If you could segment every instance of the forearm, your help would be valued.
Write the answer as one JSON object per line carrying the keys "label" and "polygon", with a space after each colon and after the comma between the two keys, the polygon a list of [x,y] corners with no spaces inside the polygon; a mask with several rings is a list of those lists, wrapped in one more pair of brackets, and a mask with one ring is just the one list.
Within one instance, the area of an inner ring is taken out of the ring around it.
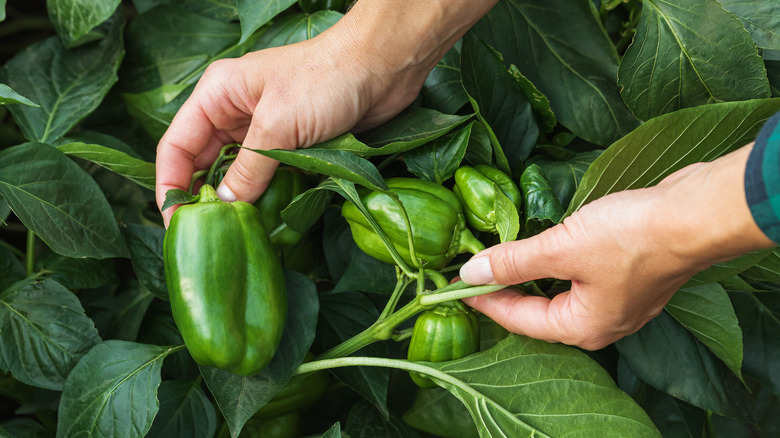
{"label": "forearm", "polygon": [[746,200],[744,181],[746,163],[752,147],[752,143],[712,162],[700,165],[678,178],[673,177],[659,185],[658,189],[666,192],[666,196],[658,197],[660,202],[657,208],[659,230],[657,235],[663,237],[681,259],[690,261],[705,267],[713,263],[730,259],[754,250],[771,247],[775,245],[760,229],[753,218]]}

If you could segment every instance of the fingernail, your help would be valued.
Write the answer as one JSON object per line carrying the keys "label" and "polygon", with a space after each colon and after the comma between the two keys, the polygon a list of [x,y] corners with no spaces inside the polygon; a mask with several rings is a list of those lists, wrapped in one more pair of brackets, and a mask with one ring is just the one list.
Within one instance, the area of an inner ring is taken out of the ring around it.
{"label": "fingernail", "polygon": [[494,278],[489,257],[485,256],[483,257],[477,257],[470,260],[462,266],[459,273],[462,280],[466,283],[472,285],[479,285],[488,283],[494,280]]}
{"label": "fingernail", "polygon": [[226,202],[233,202],[237,200],[237,197],[227,185],[223,183],[221,183],[216,191],[219,198]]}

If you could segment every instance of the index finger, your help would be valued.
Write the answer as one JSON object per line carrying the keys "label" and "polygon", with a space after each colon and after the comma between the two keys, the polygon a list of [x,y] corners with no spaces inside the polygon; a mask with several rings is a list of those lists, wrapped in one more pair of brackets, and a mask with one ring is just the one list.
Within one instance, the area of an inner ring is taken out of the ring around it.
{"label": "index finger", "polygon": [[[188,190],[193,173],[197,170],[195,166],[195,159],[207,146],[211,140],[215,129],[211,121],[200,106],[189,98],[178,112],[158,144],[156,160],[156,185],[155,194],[158,208],[162,209],[167,191],[173,189]],[[166,227],[175,209],[172,208],[162,212]]]}

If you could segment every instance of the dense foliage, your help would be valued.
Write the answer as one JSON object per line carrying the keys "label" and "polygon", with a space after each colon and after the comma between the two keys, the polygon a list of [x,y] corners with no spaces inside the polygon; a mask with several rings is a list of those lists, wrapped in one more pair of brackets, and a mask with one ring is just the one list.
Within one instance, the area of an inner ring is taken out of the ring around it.
{"label": "dense foliage", "polygon": [[[158,437],[273,436],[271,430],[330,437],[618,436],[725,437],[780,436],[780,250],[756,252],[712,267],[693,278],[671,300],[662,314],[637,333],[595,353],[512,335],[481,316],[480,351],[455,361],[413,362],[405,359],[415,315],[439,302],[492,290],[445,285],[469,254],[457,256],[440,270],[419,270],[404,260],[381,232],[378,239],[398,266],[371,258],[357,247],[341,209],[350,202],[359,217],[367,212],[360,197],[370,190],[388,194],[387,177],[415,177],[451,188],[460,165],[485,165],[510,174],[523,196],[520,210],[496,189],[495,233],[472,231],[485,246],[538,233],[595,198],[620,190],[650,186],[686,164],[714,159],[751,141],[764,121],[780,109],[780,4],[775,0],[502,0],[436,65],[415,103],[393,120],[358,137],[348,133],[306,150],[262,152],[301,170],[313,185],[280,213],[297,242],[276,248],[285,269],[288,313],[279,349],[263,372],[246,377],[194,363],[172,318],[163,266],[164,229],[153,197],[155,144],[208,65],[216,60],[311,38],[342,17],[344,2],[279,0],[47,0],[46,5],[0,0],[0,48],[4,59],[0,81],[0,437]],[[316,395],[277,423],[254,415],[286,386],[322,370]],[[549,279],[516,286],[529,293],[549,294],[566,289],[566,282]],[[427,375],[438,387],[423,390],[414,385],[409,372]]]}

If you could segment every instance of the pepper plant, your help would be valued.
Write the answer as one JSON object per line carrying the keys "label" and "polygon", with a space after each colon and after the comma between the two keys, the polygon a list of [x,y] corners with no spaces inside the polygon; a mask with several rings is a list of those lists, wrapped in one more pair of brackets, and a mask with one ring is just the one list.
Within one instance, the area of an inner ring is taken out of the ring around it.
{"label": "pepper plant", "polygon": [[[307,149],[259,151],[306,178],[308,188],[265,221],[293,232],[295,239],[277,241],[270,260],[283,266],[287,312],[279,346],[268,365],[246,376],[195,363],[174,319],[163,260],[164,228],[153,197],[155,146],[166,127],[210,62],[313,37],[342,17],[348,2],[209,0],[52,0],[44,2],[0,1],[2,65],[0,79],[0,436],[201,437],[224,436],[429,437],[556,436],[775,437],[780,431],[780,250],[763,250],[712,266],[681,287],[660,315],[636,333],[594,353],[511,334],[481,315],[479,350],[458,359],[432,362],[406,359],[417,316],[463,297],[493,292],[502,286],[471,287],[452,279],[469,255],[453,252],[428,265],[420,239],[441,238],[434,229],[415,234],[418,213],[392,185],[398,178],[451,191],[462,167],[499,169],[519,188],[518,198],[492,177],[478,211],[491,222],[480,231],[457,219],[454,226],[484,247],[539,233],[594,199],[616,191],[650,186],[686,164],[712,160],[753,140],[764,121],[780,109],[780,7],[775,0],[502,0],[460,40],[431,72],[417,100],[393,120],[359,136],[348,133]],[[194,175],[192,191],[170,194],[170,204],[194,202],[196,185],[219,180],[241,145],[228,145],[209,171]],[[512,286],[527,293],[551,295],[568,287],[565,281],[547,279]],[[372,198],[393,205],[394,219],[374,216]],[[433,388],[418,388],[409,373]]]}

